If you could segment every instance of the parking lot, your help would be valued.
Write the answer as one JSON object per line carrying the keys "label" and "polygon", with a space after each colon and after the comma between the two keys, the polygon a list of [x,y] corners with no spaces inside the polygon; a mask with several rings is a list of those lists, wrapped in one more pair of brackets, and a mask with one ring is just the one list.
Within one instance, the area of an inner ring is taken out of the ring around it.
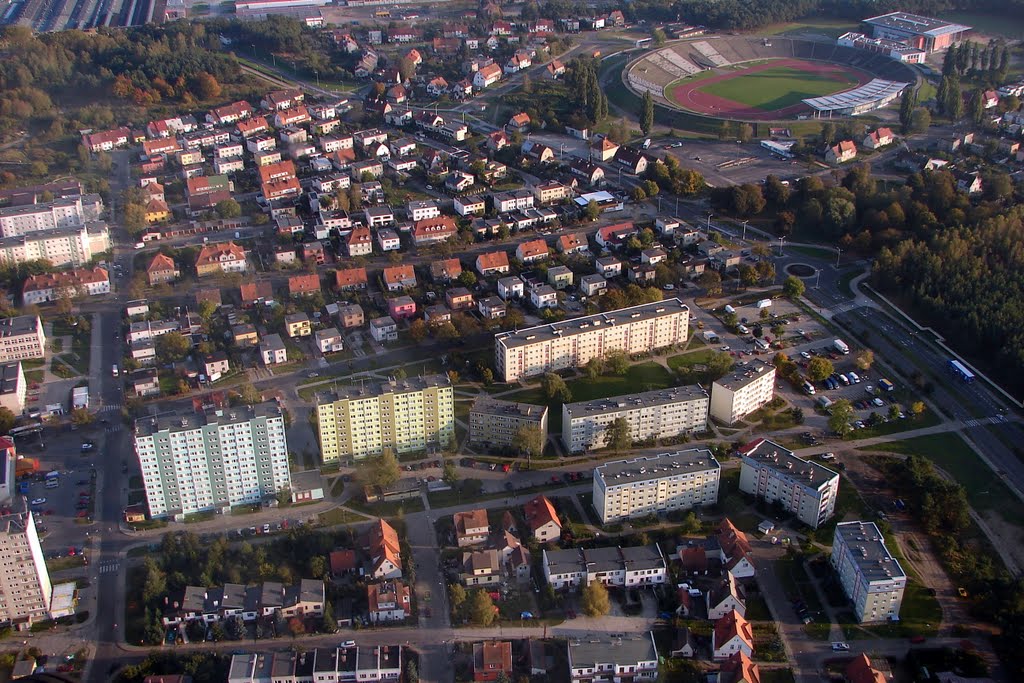
{"label": "parking lot", "polygon": [[[698,141],[680,141],[670,143],[658,143],[649,150],[659,157],[666,153],[676,156],[684,167],[698,170],[712,186],[723,186],[746,183],[760,183],[768,174],[774,174],[785,181],[807,174],[805,166],[795,161],[783,159],[775,156],[755,142],[740,144],[733,141],[715,143],[704,140]],[[665,144],[679,145],[666,149]]]}

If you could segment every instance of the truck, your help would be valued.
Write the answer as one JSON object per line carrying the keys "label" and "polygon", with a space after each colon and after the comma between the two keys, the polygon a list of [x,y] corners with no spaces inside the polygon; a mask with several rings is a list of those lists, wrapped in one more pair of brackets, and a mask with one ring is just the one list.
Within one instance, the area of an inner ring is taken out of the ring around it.
{"label": "truck", "polygon": [[72,391],[72,409],[84,409],[88,408],[89,402],[89,394],[88,387],[75,387]]}
{"label": "truck", "polygon": [[758,309],[762,309],[767,308],[772,306],[772,302],[771,299],[762,299],[757,302],[756,306]]}
{"label": "truck", "polygon": [[845,355],[849,354],[850,350],[849,346],[841,339],[835,339],[833,342],[833,348],[838,352]]}
{"label": "truck", "polygon": [[878,381],[879,388],[887,392],[891,392],[894,391],[894,385],[889,379],[883,378]]}

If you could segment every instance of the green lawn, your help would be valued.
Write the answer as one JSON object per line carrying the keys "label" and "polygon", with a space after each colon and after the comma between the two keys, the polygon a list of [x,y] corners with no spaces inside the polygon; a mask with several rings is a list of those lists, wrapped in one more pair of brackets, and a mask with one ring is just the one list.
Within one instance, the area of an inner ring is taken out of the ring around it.
{"label": "green lawn", "polygon": [[672,356],[667,359],[667,363],[672,369],[677,371],[681,368],[689,369],[698,364],[706,364],[716,351],[709,348],[705,348],[700,351]]}
{"label": "green lawn", "polygon": [[988,14],[972,12],[957,11],[953,12],[943,12],[939,14],[940,18],[974,27],[980,33],[995,35],[1015,39],[1024,39],[1024,16],[1016,15],[1010,12],[1004,12],[997,14]]}
{"label": "green lawn", "polygon": [[844,33],[857,30],[857,23],[842,19],[818,18],[806,18],[796,21],[769,25],[758,30],[758,35],[784,35],[793,36],[814,33],[825,35],[833,38],[837,38]]}
{"label": "green lawn", "polygon": [[776,66],[764,70],[709,84],[700,88],[698,92],[719,97],[765,111],[773,111],[793,105],[805,98],[827,95],[857,85],[858,80],[838,67],[833,73],[811,73],[797,68]]}
{"label": "green lawn", "polygon": [[1012,524],[1020,524],[1024,516],[1024,505],[1003,482],[1002,477],[989,468],[958,434],[936,434],[878,445],[871,448],[872,450],[921,456],[930,460],[964,487],[970,505],[977,511],[996,511]]}

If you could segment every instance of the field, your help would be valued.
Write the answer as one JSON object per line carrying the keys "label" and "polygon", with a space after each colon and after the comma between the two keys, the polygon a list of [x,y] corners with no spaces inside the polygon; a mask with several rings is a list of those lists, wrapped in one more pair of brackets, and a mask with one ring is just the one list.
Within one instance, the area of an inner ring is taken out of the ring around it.
{"label": "field", "polygon": [[995,14],[987,14],[976,12],[951,11],[941,13],[937,16],[943,19],[975,27],[977,33],[985,35],[1000,36],[1013,39],[1024,39],[1024,17],[1014,15],[1009,13]]}
{"label": "field", "polygon": [[823,96],[850,89],[868,81],[867,75],[853,68],[830,64],[815,63],[793,59],[774,59],[752,64],[739,69],[703,73],[697,78],[685,78],[670,84],[666,89],[666,97],[684,108],[705,114],[760,119],[790,116],[805,107],[800,101],[806,98]]}

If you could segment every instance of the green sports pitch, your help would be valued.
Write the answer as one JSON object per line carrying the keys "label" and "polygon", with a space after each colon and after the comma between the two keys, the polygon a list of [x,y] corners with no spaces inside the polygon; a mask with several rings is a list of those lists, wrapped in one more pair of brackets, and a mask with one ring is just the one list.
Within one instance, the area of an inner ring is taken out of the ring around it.
{"label": "green sports pitch", "polygon": [[802,69],[779,65],[717,81],[697,88],[697,92],[721,98],[764,111],[774,111],[798,104],[803,99],[828,95],[856,86],[859,82],[856,76],[840,67],[822,72],[813,72]]}

